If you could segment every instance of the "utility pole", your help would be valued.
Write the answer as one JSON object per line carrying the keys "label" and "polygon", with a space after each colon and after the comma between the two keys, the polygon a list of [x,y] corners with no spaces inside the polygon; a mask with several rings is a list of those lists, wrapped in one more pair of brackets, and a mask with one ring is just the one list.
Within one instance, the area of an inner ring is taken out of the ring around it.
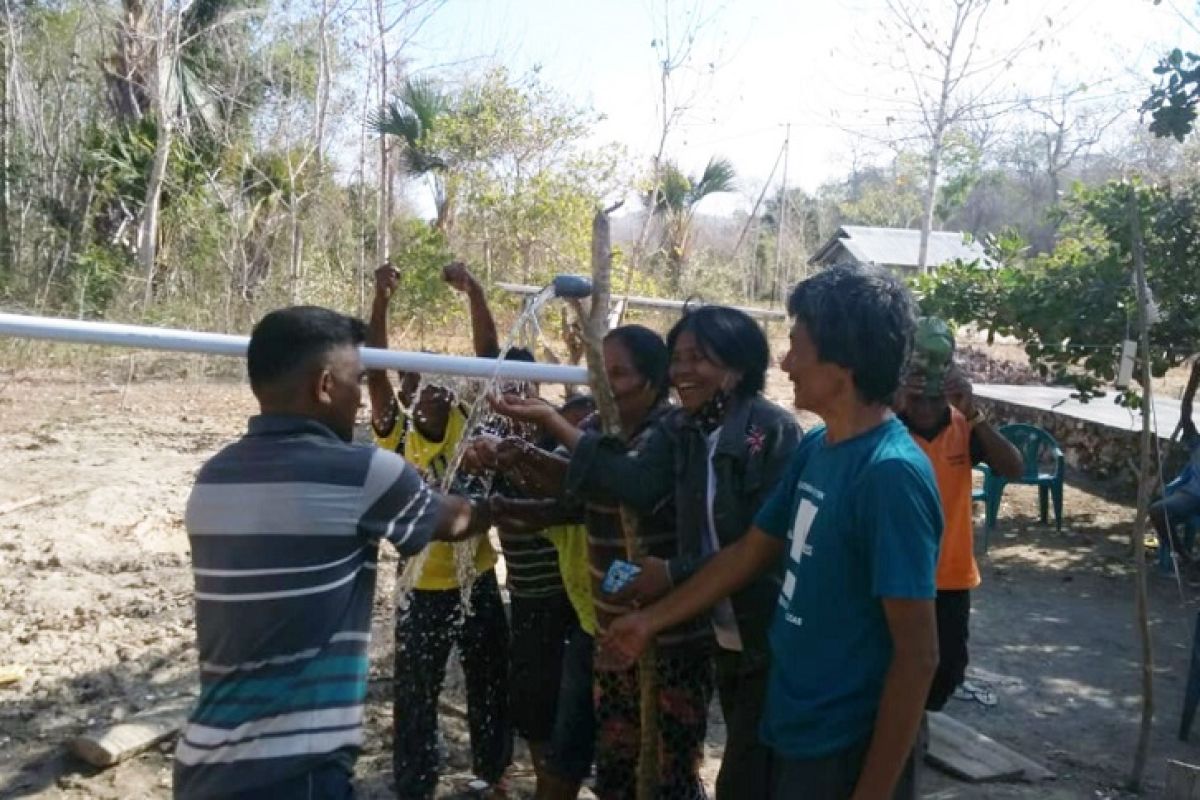
{"label": "utility pole", "polygon": [[787,190],[788,159],[790,148],[790,122],[787,123],[783,148],[783,167],[780,194],[780,203],[777,238],[774,291],[772,293],[773,303],[782,300],[784,280],[783,273],[783,257],[788,205]]}
{"label": "utility pole", "polygon": [[[766,193],[769,189],[774,179],[775,174],[784,155],[785,142],[781,147],[770,172],[743,227],[740,232],[731,256],[731,261],[736,262],[742,244],[751,225],[756,223],[758,212]],[[757,254],[752,252],[750,265],[746,272],[746,298],[749,302],[755,299],[758,286],[758,271]],[[756,224],[756,240],[759,236],[759,229]]]}

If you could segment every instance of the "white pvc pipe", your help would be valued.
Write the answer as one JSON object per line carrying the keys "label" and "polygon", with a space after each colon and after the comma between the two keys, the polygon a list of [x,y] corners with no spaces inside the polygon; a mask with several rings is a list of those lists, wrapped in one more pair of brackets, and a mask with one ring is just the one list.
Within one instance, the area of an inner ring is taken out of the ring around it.
{"label": "white pvc pipe", "polygon": [[[0,313],[0,336],[160,350],[245,357],[249,337],[177,329]],[[362,356],[365,367],[487,379],[495,375],[505,379],[550,383],[583,384],[588,380],[584,367],[512,361],[498,362],[492,359],[376,349],[363,347]]]}

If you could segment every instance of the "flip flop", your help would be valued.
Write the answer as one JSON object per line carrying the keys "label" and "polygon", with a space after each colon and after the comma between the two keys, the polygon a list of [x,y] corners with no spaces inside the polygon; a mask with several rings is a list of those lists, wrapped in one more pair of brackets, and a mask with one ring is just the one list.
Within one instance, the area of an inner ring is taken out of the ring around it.
{"label": "flip flop", "polygon": [[953,697],[959,700],[976,702],[985,707],[990,708],[997,704],[997,698],[993,690],[984,685],[977,684],[970,681],[965,681],[954,690]]}

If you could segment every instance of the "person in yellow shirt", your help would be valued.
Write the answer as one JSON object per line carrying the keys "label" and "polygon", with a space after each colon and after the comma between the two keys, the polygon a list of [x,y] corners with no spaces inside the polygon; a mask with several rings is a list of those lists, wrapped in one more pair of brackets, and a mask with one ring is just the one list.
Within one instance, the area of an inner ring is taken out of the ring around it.
{"label": "person in yellow shirt", "polygon": [[[417,582],[396,612],[395,632],[393,769],[397,798],[418,800],[433,797],[438,778],[437,705],[451,646],[456,644],[465,677],[475,790],[483,796],[503,797],[504,774],[512,759],[512,730],[508,700],[508,665],[509,631],[494,568],[497,556],[486,536],[477,540],[469,614],[464,612],[452,544],[432,544]],[[415,466],[430,483],[439,484],[465,431],[467,416],[451,390],[430,382],[421,387],[419,374],[401,373],[398,394],[384,370],[368,371],[373,431],[378,446],[398,453]],[[499,351],[495,327],[481,287],[461,263],[446,266],[444,280],[469,299],[476,355],[493,357]],[[387,306],[397,284],[397,272],[386,265],[376,271],[376,287],[366,345],[387,348]],[[471,491],[464,483],[456,491]]]}
{"label": "person in yellow shirt", "polygon": [[[968,662],[970,591],[982,583],[973,548],[972,467],[983,462],[998,475],[1014,479],[1023,473],[1022,458],[1017,448],[992,427],[985,413],[974,402],[972,386],[960,369],[951,362],[939,375],[929,376],[911,364],[896,397],[896,411],[914,441],[931,461],[942,503],[944,527],[936,573],[936,612],[940,658],[926,705],[928,710],[940,711],[963,680]],[[952,353],[954,344],[951,336],[947,344]],[[930,325],[927,317],[918,324]]]}
{"label": "person in yellow shirt", "polygon": [[[491,498],[494,522],[505,530],[509,542],[521,536],[536,537],[551,542],[557,554],[557,568],[572,611],[562,637],[560,677],[552,724],[537,774],[536,796],[540,800],[570,800],[578,796],[582,783],[591,772],[595,755],[597,722],[594,711],[593,670],[593,646],[597,628],[597,618],[593,599],[587,527],[583,524],[584,508],[556,499],[507,498],[498,495]],[[575,425],[581,424],[595,409],[594,401],[589,395],[576,395],[565,402],[558,411]]]}

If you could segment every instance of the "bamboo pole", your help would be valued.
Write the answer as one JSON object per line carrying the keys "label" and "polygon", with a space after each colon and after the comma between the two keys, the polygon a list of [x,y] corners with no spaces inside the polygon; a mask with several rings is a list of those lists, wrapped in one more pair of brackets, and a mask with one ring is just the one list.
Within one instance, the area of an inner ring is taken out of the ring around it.
{"label": "bamboo pole", "polygon": [[1135,567],[1135,612],[1142,652],[1141,676],[1142,682],[1142,711],[1138,738],[1128,788],[1133,791],[1140,791],[1145,769],[1154,713],[1153,670],[1153,651],[1148,619],[1146,579],[1145,541],[1152,476],[1152,439],[1150,415],[1153,409],[1153,395],[1149,337],[1148,296],[1144,250],[1136,187],[1131,187],[1130,200],[1131,247],[1135,271],[1138,305],[1139,348],[1143,371],[1142,426],[1140,441],[1140,470],[1135,521],[1133,529],[1133,555]]}
{"label": "bamboo pole", "polygon": [[[616,402],[606,374],[603,356],[603,340],[608,331],[612,267],[611,234],[608,212],[598,210],[593,220],[592,257],[592,292],[590,308],[586,316],[578,303],[576,309],[580,316],[589,383],[605,433],[624,438]],[[656,653],[652,643],[639,659],[640,739],[636,797],[640,800],[652,800],[657,796],[658,772],[658,719]],[[632,561],[645,556],[638,537],[636,516],[626,507],[621,506],[621,522],[627,558]]]}

